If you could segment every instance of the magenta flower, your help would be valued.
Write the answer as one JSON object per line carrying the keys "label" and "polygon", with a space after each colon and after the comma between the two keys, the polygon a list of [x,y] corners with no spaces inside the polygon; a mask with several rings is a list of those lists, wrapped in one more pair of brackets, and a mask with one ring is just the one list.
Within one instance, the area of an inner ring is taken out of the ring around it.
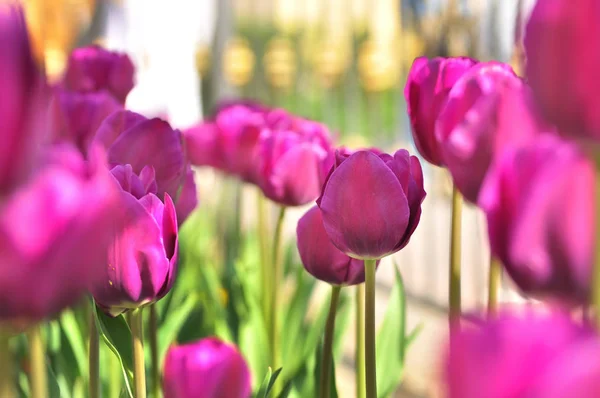
{"label": "magenta flower", "polygon": [[515,146],[528,142],[541,131],[550,129],[534,111],[530,89],[514,73],[508,65],[496,62],[479,63],[473,67],[458,80],[448,95],[446,104],[440,113],[436,125],[436,136],[443,162],[451,173],[454,183],[467,200],[476,203],[483,180],[495,156],[509,145]]}
{"label": "magenta flower", "polygon": [[180,225],[184,222],[197,206],[199,202],[197,189],[194,178],[194,172],[191,167],[187,167],[186,177],[180,191],[175,205],[177,213],[177,218]]}
{"label": "magenta flower", "polygon": [[75,303],[85,291],[98,281],[107,262],[107,249],[114,236],[114,221],[122,216],[117,187],[106,167],[102,154],[95,150],[91,151],[89,162],[85,162],[80,153],[69,146],[58,146],[48,150],[44,157],[39,160],[37,170],[29,179],[0,201],[0,321],[34,322],[56,314],[66,307]]}
{"label": "magenta flower", "polygon": [[168,194],[164,193],[164,204],[156,195],[156,184],[153,167],[147,166],[137,176],[130,165],[119,165],[112,170],[112,174],[122,187],[121,198],[124,214],[123,218],[114,222],[123,222],[123,228],[109,248],[108,261],[103,268],[104,272],[102,283],[95,285],[92,292],[98,306],[112,316],[116,316],[130,309],[134,309],[158,300],[168,293],[173,284],[177,269],[178,253],[178,240],[177,219],[173,202]]}
{"label": "magenta flower", "polygon": [[570,0],[538,0],[531,14],[526,30],[524,41],[527,59],[526,69],[527,77],[546,118],[556,124],[560,131],[572,137],[600,139],[600,95],[600,50],[598,38],[600,34],[600,4],[595,0],[578,0],[576,7]]}
{"label": "magenta flower", "polygon": [[67,90],[81,92],[85,93],[105,90],[111,93],[119,102],[124,103],[127,96],[134,86],[134,65],[126,54],[122,54],[104,49],[98,46],[91,46],[76,49],[72,52],[69,58],[66,72],[64,77],[63,84]]}
{"label": "magenta flower", "polygon": [[360,150],[348,156],[337,151],[335,165],[331,170],[317,203],[322,212],[323,224],[333,244],[340,250],[353,258],[364,259],[379,259],[402,249],[408,242],[419,222],[421,213],[421,204],[426,195],[423,185],[423,177],[420,161],[405,150],[399,150],[393,156],[386,154],[377,154],[370,151]]}
{"label": "magenta flower", "polygon": [[464,57],[450,58],[434,58],[430,60],[423,57],[415,59],[410,70],[404,92],[411,124],[411,130],[415,144],[421,156],[434,165],[443,166],[443,162],[438,144],[435,137],[435,123],[446,101],[450,90],[461,76],[476,64],[476,60]]}
{"label": "magenta flower", "polygon": [[268,120],[272,127],[267,133],[262,135],[259,145],[260,167],[259,185],[266,197],[284,206],[294,206],[303,205],[315,200],[319,195],[324,182],[334,160],[331,138],[329,132],[325,126],[319,123],[299,118],[282,116],[281,111],[276,110],[267,116]]}
{"label": "magenta flower", "polygon": [[251,375],[247,363],[235,346],[224,342],[216,338],[206,338],[196,342],[183,345],[169,347],[164,364],[163,391],[165,398],[249,398],[251,394]]}
{"label": "magenta flower", "polygon": [[448,398],[596,398],[600,389],[600,365],[597,360],[600,355],[600,340],[592,330],[576,324],[566,315],[554,313],[545,315],[527,314],[523,317],[503,313],[498,319],[484,323],[481,328],[469,328],[451,336],[448,357],[446,363],[446,379],[448,387]]}
{"label": "magenta flower", "polygon": [[479,204],[487,216],[489,238],[492,251],[502,262],[515,283],[527,294],[560,296],[573,302],[583,302],[589,297],[592,272],[595,230],[594,225],[595,206],[594,201],[594,164],[580,153],[577,147],[551,135],[542,135],[529,145],[521,148],[505,150],[489,173],[481,192]]}

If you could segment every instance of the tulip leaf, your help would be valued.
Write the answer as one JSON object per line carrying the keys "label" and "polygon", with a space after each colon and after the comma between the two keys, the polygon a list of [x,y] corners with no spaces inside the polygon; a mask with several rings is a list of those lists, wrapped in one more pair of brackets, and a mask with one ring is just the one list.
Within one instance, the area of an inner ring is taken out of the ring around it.
{"label": "tulip leaf", "polygon": [[170,311],[158,330],[158,344],[159,358],[163,359],[168,348],[176,338],[179,332],[198,302],[198,296],[193,292],[182,304]]}
{"label": "tulip leaf", "polygon": [[346,292],[347,289],[342,289],[340,294],[336,316],[333,344],[333,355],[336,360],[340,358],[342,354],[345,333],[347,332],[353,306],[350,303],[350,299]]}
{"label": "tulip leaf", "polygon": [[86,342],[76,318],[72,310],[65,310],[60,317],[60,324],[67,340],[69,343],[76,361],[77,366],[79,371],[79,375],[84,376],[87,374],[87,355]]}
{"label": "tulip leaf", "polygon": [[131,398],[133,397],[131,386],[133,385],[133,354],[132,337],[131,332],[127,323],[122,315],[112,318],[103,313],[98,307],[94,305],[95,309],[94,313],[97,327],[100,334],[106,344],[109,348],[117,357],[121,365],[127,390]]}
{"label": "tulip leaf", "polygon": [[275,372],[272,372],[272,369],[269,367],[266,375],[257,394],[256,393],[256,398],[265,398],[269,397],[269,395],[276,380],[281,372],[282,368],[277,369]]}

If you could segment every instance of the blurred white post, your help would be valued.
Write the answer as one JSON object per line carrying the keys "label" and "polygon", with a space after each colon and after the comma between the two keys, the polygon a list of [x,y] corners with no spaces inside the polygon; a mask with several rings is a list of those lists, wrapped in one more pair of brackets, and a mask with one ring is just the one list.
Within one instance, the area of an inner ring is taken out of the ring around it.
{"label": "blurred white post", "polygon": [[136,80],[137,84],[127,99],[127,108],[149,116],[165,116],[175,127],[186,127],[201,119],[201,101],[200,80],[196,66],[196,52],[200,43],[209,44],[212,40],[215,28],[216,12],[216,0],[123,0],[109,4],[107,27],[105,36],[107,48],[126,51],[131,57],[137,69]]}

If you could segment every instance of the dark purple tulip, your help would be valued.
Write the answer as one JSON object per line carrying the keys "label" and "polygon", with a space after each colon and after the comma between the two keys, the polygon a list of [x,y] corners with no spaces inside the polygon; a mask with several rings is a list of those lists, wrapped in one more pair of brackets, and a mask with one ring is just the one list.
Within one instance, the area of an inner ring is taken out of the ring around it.
{"label": "dark purple tulip", "polygon": [[528,142],[541,132],[551,130],[536,113],[533,106],[530,89],[521,79],[516,76],[510,66],[497,62],[488,62],[475,65],[459,79],[448,94],[446,104],[440,113],[436,125],[436,136],[443,162],[450,172],[456,186],[467,200],[476,203],[483,180],[495,156],[501,152],[508,145],[514,146]]}
{"label": "dark purple tulip", "polygon": [[165,398],[249,398],[251,394],[251,375],[247,363],[235,346],[224,342],[216,338],[206,338],[193,343],[171,346],[166,355],[163,375],[163,392]]}
{"label": "dark purple tulip", "polygon": [[220,170],[225,171],[224,159],[221,153],[220,147],[218,142],[219,138],[219,131],[215,123],[211,121],[202,122],[197,125],[185,130],[182,132],[185,144],[187,156],[192,165],[197,166],[209,166]]}
{"label": "dark purple tulip", "polygon": [[315,200],[319,195],[327,174],[333,163],[334,159],[331,137],[326,127],[319,123],[299,118],[282,119],[277,110],[268,117],[273,127],[267,133],[262,135],[259,145],[260,167],[259,185],[266,197],[284,206],[294,206],[303,205]]}
{"label": "dark purple tulip", "polygon": [[107,169],[105,160],[99,151],[91,150],[89,162],[85,162],[80,153],[70,146],[58,146],[50,149],[40,161],[36,172],[10,195],[0,200],[0,321],[24,323],[34,322],[54,315],[77,301],[86,290],[99,280],[107,262],[107,249],[114,236],[114,221],[122,216],[117,185]]}
{"label": "dark purple tulip", "polygon": [[479,204],[487,216],[489,238],[492,251],[502,262],[515,283],[527,294],[545,296],[557,296],[575,303],[585,301],[589,295],[591,286],[595,230],[594,226],[595,208],[594,200],[595,170],[593,163],[580,153],[577,147],[551,135],[543,135],[525,147],[505,150],[489,173],[481,192]]}
{"label": "dark purple tulip", "polygon": [[574,323],[567,315],[553,313],[544,315],[527,314],[521,317],[504,313],[497,319],[484,323],[481,328],[465,328],[460,333],[452,334],[446,366],[446,379],[448,387],[448,398],[597,398],[600,391],[600,365],[597,360],[600,355],[600,340],[592,330]]}
{"label": "dark purple tulip", "polygon": [[119,102],[124,103],[127,96],[134,86],[134,67],[131,61],[127,55],[104,49],[98,46],[90,46],[76,49],[72,52],[69,58],[66,72],[64,78],[63,85],[67,90],[87,93],[105,90],[111,93]]}
{"label": "dark purple tulip", "polygon": [[158,300],[168,293],[172,285],[177,271],[178,251],[178,233],[175,207],[169,195],[164,193],[164,204],[156,195],[156,184],[153,167],[147,166],[137,176],[130,165],[119,165],[112,170],[112,174],[122,187],[121,200],[125,216],[116,222],[123,222],[123,229],[114,240],[108,252],[108,260],[102,282],[91,290],[97,303],[104,311],[113,316]]}
{"label": "dark purple tulip", "polygon": [[441,156],[440,149],[435,137],[435,122],[447,99],[448,93],[461,76],[477,63],[477,61],[466,57],[446,58],[439,57],[431,59],[420,57],[415,60],[410,70],[404,92],[411,124],[411,130],[415,144],[421,156],[434,165],[443,166],[443,160]]}
{"label": "dark purple tulip", "polygon": [[336,161],[323,188],[322,194],[317,203],[321,210],[325,229],[334,245],[349,256],[360,259],[379,259],[402,249],[408,242],[419,222],[421,213],[421,204],[426,194],[423,187],[423,176],[420,161],[405,150],[398,150],[393,156],[386,154],[377,154],[370,151],[360,150],[349,156],[336,152]]}
{"label": "dark purple tulip", "polygon": [[47,103],[47,91],[43,75],[37,68],[32,55],[23,12],[19,6],[11,5],[2,5],[0,10],[0,86],[2,91],[0,98],[0,197],[25,179],[34,167],[36,156],[39,152],[43,143],[48,138],[44,135],[46,131],[45,114]]}
{"label": "dark purple tulip", "polygon": [[185,179],[175,203],[177,214],[180,226],[183,223],[198,205],[198,193],[194,178],[194,172],[189,166],[188,168]]}
{"label": "dark purple tulip", "polygon": [[577,138],[590,138],[596,141],[600,139],[600,86],[600,24],[600,3],[596,0],[578,0],[576,6],[569,0],[538,0],[532,12],[526,28],[524,43],[527,58],[526,67],[527,78],[546,117],[558,126],[559,130],[566,135]]}
{"label": "dark purple tulip", "polygon": [[320,209],[316,205],[304,214],[304,215],[299,221],[297,227],[297,245],[300,256],[305,269],[316,278],[333,285],[353,285],[363,283],[365,279],[365,274],[363,261],[352,258],[343,253],[332,244],[324,227]]}

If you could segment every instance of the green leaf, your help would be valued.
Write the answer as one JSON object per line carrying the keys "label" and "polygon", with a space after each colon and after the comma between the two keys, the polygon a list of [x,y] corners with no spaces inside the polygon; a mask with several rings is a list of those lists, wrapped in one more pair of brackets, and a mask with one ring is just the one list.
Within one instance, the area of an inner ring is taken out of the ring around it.
{"label": "green leaf", "polygon": [[402,379],[406,345],[406,309],[405,294],[403,282],[401,275],[396,266],[395,268],[395,276],[396,282],[392,290],[387,310],[381,327],[378,334],[377,340],[376,364],[378,371],[377,383],[378,397],[382,398],[388,397],[396,390]]}
{"label": "green leaf", "polygon": [[256,393],[256,398],[267,398],[270,392],[282,369],[280,368],[273,372],[271,368],[269,367],[266,375],[257,394]]}
{"label": "green leaf", "polygon": [[166,318],[158,330],[158,344],[159,358],[164,358],[165,354],[169,347],[176,338],[179,332],[198,302],[198,298],[196,294],[191,294],[182,305],[175,308],[167,314]]}
{"label": "green leaf", "polygon": [[87,354],[85,337],[82,334],[76,318],[72,310],[65,310],[60,317],[60,324],[67,340],[68,341],[74,355],[80,376],[85,376],[87,373]]}

